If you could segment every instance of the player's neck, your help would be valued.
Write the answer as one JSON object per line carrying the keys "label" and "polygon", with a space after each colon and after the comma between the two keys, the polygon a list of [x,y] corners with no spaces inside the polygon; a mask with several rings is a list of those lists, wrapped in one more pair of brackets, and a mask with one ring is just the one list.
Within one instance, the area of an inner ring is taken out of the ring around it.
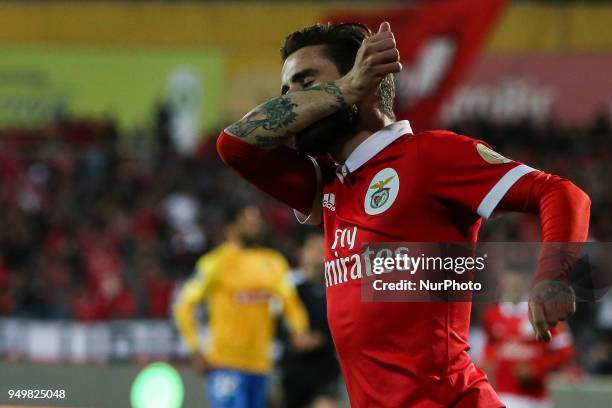
{"label": "player's neck", "polygon": [[394,122],[394,120],[378,112],[370,117],[362,119],[359,127],[354,136],[349,138],[343,143],[332,149],[331,154],[335,161],[339,163],[344,163],[346,160],[354,150],[374,133],[389,125]]}
{"label": "player's neck", "polygon": [[240,248],[244,248],[244,244],[239,235],[234,232],[230,230],[226,232],[226,242],[236,247]]}

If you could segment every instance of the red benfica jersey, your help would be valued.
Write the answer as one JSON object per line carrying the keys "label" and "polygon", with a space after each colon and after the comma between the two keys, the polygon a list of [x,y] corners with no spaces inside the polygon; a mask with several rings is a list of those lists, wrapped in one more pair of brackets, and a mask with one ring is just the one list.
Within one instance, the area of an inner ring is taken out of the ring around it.
{"label": "red benfica jersey", "polygon": [[[487,364],[492,366],[495,389],[501,394],[508,394],[539,399],[545,399],[547,395],[546,381],[549,373],[573,357],[573,341],[566,324],[560,323],[551,330],[553,337],[549,344],[536,341],[534,332],[527,316],[528,305],[526,301],[515,305],[507,301],[498,305],[494,305],[487,309],[484,316],[483,327],[487,337],[484,358]],[[529,366],[535,377],[529,381],[521,381],[517,375],[517,367],[522,364]]]}
{"label": "red benfica jersey", "polygon": [[339,356],[352,407],[422,408],[427,407],[503,407],[487,382],[484,373],[473,365],[467,353],[471,303],[433,302],[429,303],[365,302],[361,300],[361,279],[367,272],[359,268],[362,244],[377,242],[475,242],[482,217],[488,217],[514,183],[533,169],[498,155],[483,142],[447,131],[432,131],[413,134],[407,120],[390,125],[372,135],[354,150],[342,166],[336,166],[326,160],[312,160],[318,168],[322,187],[321,206],[316,204],[310,217],[314,223],[323,222],[326,244],[326,278],[329,324]]}

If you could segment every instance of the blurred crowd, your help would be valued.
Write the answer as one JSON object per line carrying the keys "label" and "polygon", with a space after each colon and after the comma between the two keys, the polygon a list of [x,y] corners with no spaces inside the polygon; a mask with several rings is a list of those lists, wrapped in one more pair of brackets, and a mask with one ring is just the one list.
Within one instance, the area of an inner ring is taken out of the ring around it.
{"label": "blurred crowd", "polygon": [[[296,237],[306,233],[285,207],[258,193],[225,168],[216,155],[214,133],[203,138],[195,153],[188,157],[175,152],[167,125],[167,114],[162,107],[150,129],[123,136],[112,119],[92,120],[64,118],[37,130],[7,129],[0,131],[0,297],[0,316],[19,316],[43,318],[69,318],[84,321],[140,317],[167,318],[177,283],[192,273],[195,261],[201,254],[222,239],[227,210],[248,202],[257,202],[262,206],[269,229],[267,241],[291,257],[295,254]],[[571,179],[589,193],[592,199],[591,239],[605,241],[612,237],[612,170],[609,164],[612,158],[612,128],[609,119],[602,117],[589,126],[578,128],[563,127],[553,122],[496,124],[481,119],[450,126],[454,131],[485,140],[505,156]],[[538,240],[538,220],[528,216],[513,216],[487,223],[481,234],[483,239],[495,241]]]}
{"label": "blurred crowd", "polygon": [[181,157],[173,149],[163,108],[155,124],[147,135],[119,135],[114,121],[107,119],[99,121],[64,119],[38,130],[5,130],[0,132],[0,282],[0,315],[52,318],[73,318],[85,321],[118,318],[145,317],[167,318],[175,283],[191,273],[196,259],[223,236],[226,209],[258,199],[265,205],[272,231],[291,236],[294,223],[287,211],[275,202],[255,197],[255,192],[223,167],[215,152],[214,137],[204,138],[194,157]]}
{"label": "blurred crowd", "polygon": [[[591,241],[609,241],[612,236],[612,214],[610,210],[612,202],[612,168],[608,165],[612,159],[612,127],[610,115],[602,114],[588,126],[576,127],[563,126],[554,120],[536,123],[528,121],[496,124],[485,120],[473,120],[450,125],[450,128],[458,133],[484,140],[504,156],[527,164],[532,167],[568,178],[588,193],[592,201],[590,232]],[[485,226],[479,238],[491,241],[539,241],[539,229],[535,218],[523,216],[519,219],[509,217]]]}

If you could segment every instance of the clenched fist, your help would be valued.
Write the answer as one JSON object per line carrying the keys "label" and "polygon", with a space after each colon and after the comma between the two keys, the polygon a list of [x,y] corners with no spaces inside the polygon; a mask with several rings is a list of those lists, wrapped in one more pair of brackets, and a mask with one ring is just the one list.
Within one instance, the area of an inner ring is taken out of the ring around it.
{"label": "clenched fist", "polygon": [[550,329],[560,321],[565,320],[574,313],[576,309],[575,296],[574,290],[566,284],[558,281],[546,280],[548,281],[541,281],[532,288],[529,301],[529,319],[536,334],[536,338],[541,341],[548,342],[552,339]]}

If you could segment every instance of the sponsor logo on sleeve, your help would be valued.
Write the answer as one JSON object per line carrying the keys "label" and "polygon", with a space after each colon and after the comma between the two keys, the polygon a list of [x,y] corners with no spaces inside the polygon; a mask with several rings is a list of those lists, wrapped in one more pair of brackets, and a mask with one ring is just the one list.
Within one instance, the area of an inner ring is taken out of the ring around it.
{"label": "sponsor logo on sleeve", "polygon": [[490,164],[500,164],[507,163],[511,162],[511,160],[501,155],[483,144],[477,144],[476,148],[478,153],[484,161]]}

